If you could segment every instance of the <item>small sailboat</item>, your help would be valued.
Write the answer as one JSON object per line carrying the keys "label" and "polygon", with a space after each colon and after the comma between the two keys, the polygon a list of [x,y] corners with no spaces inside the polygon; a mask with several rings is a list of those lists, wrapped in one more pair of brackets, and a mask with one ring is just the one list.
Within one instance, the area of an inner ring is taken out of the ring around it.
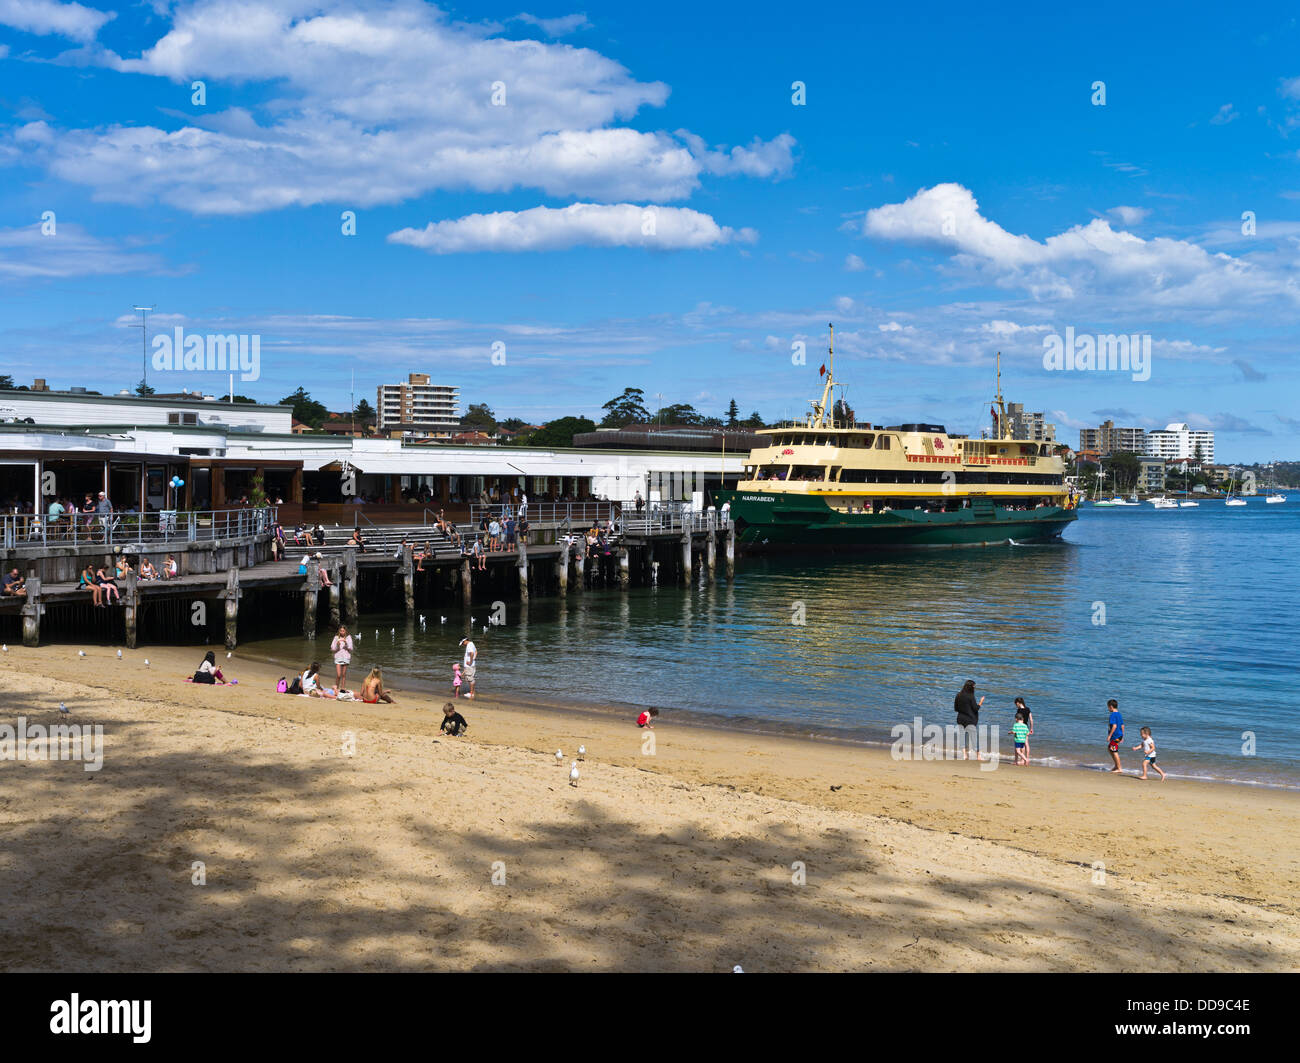
{"label": "small sailboat", "polygon": [[1287,500],[1287,496],[1279,492],[1275,491],[1266,497],[1266,503],[1271,504],[1285,503]]}
{"label": "small sailboat", "polygon": [[1190,500],[1183,500],[1178,503],[1178,508],[1194,508],[1199,506],[1199,502]]}
{"label": "small sailboat", "polygon": [[1246,500],[1238,494],[1234,497],[1233,492],[1235,482],[1235,478],[1230,478],[1229,488],[1225,500],[1225,506],[1236,507],[1247,506]]}

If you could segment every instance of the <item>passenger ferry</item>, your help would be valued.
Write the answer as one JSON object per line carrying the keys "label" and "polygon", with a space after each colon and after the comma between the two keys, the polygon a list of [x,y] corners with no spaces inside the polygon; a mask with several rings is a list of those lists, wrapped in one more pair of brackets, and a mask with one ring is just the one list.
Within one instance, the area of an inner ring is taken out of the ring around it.
{"label": "passenger ferry", "polygon": [[991,438],[975,439],[948,433],[941,424],[915,423],[883,427],[836,418],[833,403],[833,326],[822,394],[803,421],[757,431],[769,441],[751,451],[737,490],[716,493],[716,504],[727,505],[741,543],[749,552],[895,549],[974,546],[1052,541],[1077,517],[1077,498],[1065,478],[1065,465],[1049,443],[1015,438],[1009,432],[1000,386],[1000,357]]}

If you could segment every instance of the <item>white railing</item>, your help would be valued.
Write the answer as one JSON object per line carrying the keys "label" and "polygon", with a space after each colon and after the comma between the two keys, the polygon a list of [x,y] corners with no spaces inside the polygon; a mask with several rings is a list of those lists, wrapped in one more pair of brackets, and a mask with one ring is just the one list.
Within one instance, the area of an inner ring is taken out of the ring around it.
{"label": "white railing", "polygon": [[126,512],[90,513],[74,512],[52,517],[47,514],[0,514],[0,546],[7,549],[30,547],[126,546],[130,544],[161,547],[171,543],[197,542],[249,537],[269,533],[277,518],[276,507],[244,508],[209,511],[183,511],[171,510],[151,511],[143,514]]}

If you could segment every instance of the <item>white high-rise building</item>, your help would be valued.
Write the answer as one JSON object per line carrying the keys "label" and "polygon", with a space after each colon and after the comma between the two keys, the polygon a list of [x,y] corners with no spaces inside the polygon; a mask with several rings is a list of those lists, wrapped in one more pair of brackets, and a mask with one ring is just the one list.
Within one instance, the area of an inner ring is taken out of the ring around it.
{"label": "white high-rise building", "polygon": [[1154,430],[1147,433],[1148,454],[1171,462],[1196,458],[1198,447],[1203,462],[1215,463],[1215,443],[1213,430],[1192,430],[1187,423],[1171,423],[1162,430]]}
{"label": "white high-rise building", "polygon": [[406,383],[380,386],[377,390],[377,409],[378,429],[382,434],[397,431],[436,434],[453,432],[459,425],[459,389],[451,386],[431,385],[429,374],[411,373]]}

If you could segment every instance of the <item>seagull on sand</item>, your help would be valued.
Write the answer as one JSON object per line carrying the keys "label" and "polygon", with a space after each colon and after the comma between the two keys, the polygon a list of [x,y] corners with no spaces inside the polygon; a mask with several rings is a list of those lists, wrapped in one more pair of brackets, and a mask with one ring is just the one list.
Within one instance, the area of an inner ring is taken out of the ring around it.
{"label": "seagull on sand", "polygon": [[561,750],[556,750],[555,757],[558,763],[562,763],[563,758],[563,754]]}
{"label": "seagull on sand", "polygon": [[577,761],[573,761],[571,765],[571,770],[569,774],[570,785],[576,787],[580,776],[579,770],[577,766]]}
{"label": "seagull on sand", "polygon": [[150,663],[148,659],[146,658],[143,663],[145,667],[149,667]]}
{"label": "seagull on sand", "polygon": [[84,650],[80,650],[78,651],[79,657],[85,657],[86,655]]}
{"label": "seagull on sand", "polygon": [[59,707],[59,712],[66,715],[71,713],[70,711],[63,702],[60,702]]}
{"label": "seagull on sand", "polygon": [[585,745],[581,745],[578,749],[578,756],[579,760],[585,760],[585,754],[586,752]]}
{"label": "seagull on sand", "polygon": [[119,648],[116,655],[117,659],[121,660],[122,658],[122,652]]}

